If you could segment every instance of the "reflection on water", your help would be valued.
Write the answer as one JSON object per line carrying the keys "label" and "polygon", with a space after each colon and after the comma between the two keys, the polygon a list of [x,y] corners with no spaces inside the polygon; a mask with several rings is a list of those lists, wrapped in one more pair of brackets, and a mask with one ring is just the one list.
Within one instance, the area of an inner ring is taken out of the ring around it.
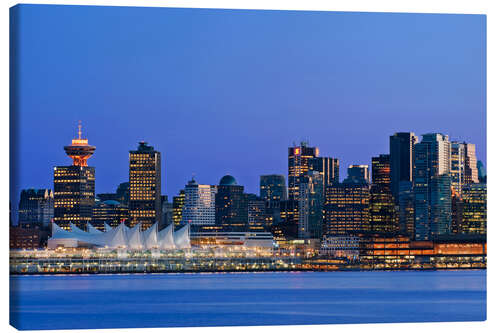
{"label": "reflection on water", "polygon": [[297,272],[170,274],[130,275],[21,276],[11,277],[11,321],[14,326],[24,329],[39,329],[186,326],[312,324],[343,323],[439,321],[474,321],[486,319],[486,271],[447,271],[431,272],[409,271],[405,272]]}

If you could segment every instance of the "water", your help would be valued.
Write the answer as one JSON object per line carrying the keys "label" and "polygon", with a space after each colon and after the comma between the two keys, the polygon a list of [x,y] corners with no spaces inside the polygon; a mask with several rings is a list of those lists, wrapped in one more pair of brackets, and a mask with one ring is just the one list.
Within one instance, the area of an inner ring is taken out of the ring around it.
{"label": "water", "polygon": [[478,321],[486,319],[486,271],[420,271],[382,272],[308,272],[226,273],[124,275],[23,276],[10,277],[11,297],[11,323],[18,329],[64,329],[199,326],[364,323],[440,321]]}

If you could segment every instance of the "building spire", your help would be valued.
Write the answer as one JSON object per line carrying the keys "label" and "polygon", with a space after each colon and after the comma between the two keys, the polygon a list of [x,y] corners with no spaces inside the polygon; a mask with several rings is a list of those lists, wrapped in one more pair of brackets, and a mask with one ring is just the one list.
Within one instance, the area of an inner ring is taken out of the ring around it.
{"label": "building spire", "polygon": [[81,130],[82,126],[81,124],[81,120],[79,120],[78,123],[78,139],[81,140],[81,135],[82,131]]}

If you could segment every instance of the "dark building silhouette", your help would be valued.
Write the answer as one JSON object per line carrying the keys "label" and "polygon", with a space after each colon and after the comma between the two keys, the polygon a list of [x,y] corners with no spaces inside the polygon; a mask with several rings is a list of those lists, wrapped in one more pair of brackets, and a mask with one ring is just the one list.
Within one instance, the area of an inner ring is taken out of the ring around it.
{"label": "dark building silhouette", "polygon": [[63,228],[70,229],[70,223],[74,223],[79,228],[86,230],[86,225],[92,221],[93,209],[95,201],[95,168],[87,166],[87,161],[95,151],[95,147],[88,145],[88,139],[81,139],[81,126],[79,123],[78,139],[73,139],[71,145],[64,147],[66,153],[73,161],[73,165],[69,166],[58,166],[54,168],[54,222]]}
{"label": "dark building silhouette", "polygon": [[216,225],[222,227],[223,230],[228,231],[246,231],[248,224],[248,205],[247,196],[245,195],[243,186],[238,185],[234,177],[230,175],[226,175],[221,178],[219,185],[217,187],[217,192],[215,196],[215,217]]}
{"label": "dark building silhouette", "polygon": [[279,205],[279,202],[287,199],[287,188],[285,180],[285,176],[281,175],[274,174],[270,175],[260,175],[260,197],[265,201],[268,206],[272,206]]}
{"label": "dark building silhouette", "polygon": [[398,132],[391,136],[390,137],[390,166],[391,190],[396,201],[398,204],[399,192],[398,194],[400,181],[406,181],[413,182],[414,159],[415,157],[414,146],[418,141],[418,137],[412,132]]}
{"label": "dark building silhouette", "polygon": [[323,194],[325,191],[327,186],[336,183],[340,183],[339,176],[339,160],[335,158],[329,157],[314,157],[311,162],[311,170],[316,171],[321,175],[323,186]]}
{"label": "dark building silhouette", "polygon": [[130,225],[132,227],[138,223],[142,224],[142,230],[145,230],[155,223],[161,221],[161,156],[160,152],[154,150],[153,146],[148,146],[146,142],[140,142],[137,150],[129,152],[129,172],[130,194],[129,211],[130,209]]}
{"label": "dark building silhouette", "polygon": [[344,182],[349,183],[362,183],[369,184],[370,180],[369,178],[369,174],[368,165],[350,165],[348,168],[348,176],[344,181]]}
{"label": "dark building silhouette", "polygon": [[98,198],[102,201],[112,200],[117,201],[124,205],[128,206],[129,202],[130,193],[130,189],[129,182],[123,182],[118,186],[116,192],[114,193],[100,193],[96,195],[97,197]]}
{"label": "dark building silhouette", "polygon": [[128,207],[121,203],[115,200],[109,200],[103,201],[97,200],[93,209],[93,218],[92,225],[97,229],[101,231],[105,231],[105,223],[112,227],[117,227],[121,223],[128,223],[129,219],[129,211]]}
{"label": "dark building silhouette", "polygon": [[298,208],[298,238],[304,239],[307,238],[321,238],[322,232],[323,209],[324,199],[324,175],[317,171],[310,171],[301,177],[299,187]]}
{"label": "dark building silhouette", "polygon": [[486,171],[484,166],[481,160],[477,162],[478,175],[478,179],[480,183],[486,183],[487,181]]}
{"label": "dark building silhouette", "polygon": [[275,223],[276,227],[274,233],[278,233],[287,239],[292,238],[298,238],[299,212],[299,201],[289,199],[280,203],[280,222]]}
{"label": "dark building silhouette", "polygon": [[248,210],[248,229],[252,231],[270,231],[271,229],[273,219],[268,212],[266,205],[266,200],[259,197],[254,194],[247,194]]}
{"label": "dark building silhouette", "polygon": [[414,239],[415,235],[414,205],[415,205],[413,186],[412,182],[408,181],[399,181],[399,200],[398,211],[399,232],[404,235],[408,236],[410,239]]}
{"label": "dark building silhouette", "polygon": [[54,215],[54,195],[52,189],[25,189],[21,191],[18,212],[18,225],[25,227],[32,227],[36,226],[43,227],[47,227],[50,223]]}

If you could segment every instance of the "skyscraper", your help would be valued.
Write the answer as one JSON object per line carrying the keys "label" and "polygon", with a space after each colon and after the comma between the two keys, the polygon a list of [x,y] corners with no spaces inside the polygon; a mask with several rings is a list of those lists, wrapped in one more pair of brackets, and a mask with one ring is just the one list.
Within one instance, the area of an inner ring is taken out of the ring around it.
{"label": "skyscraper", "polygon": [[482,183],[486,183],[487,181],[486,175],[486,171],[484,166],[482,162],[483,161],[477,161],[478,177],[479,182]]}
{"label": "skyscraper", "polygon": [[323,186],[323,194],[328,185],[335,183],[339,183],[339,160],[335,158],[329,157],[316,157],[311,160],[311,170],[316,171],[321,175]]}
{"label": "skyscraper", "polygon": [[323,183],[324,175],[317,171],[309,171],[307,174],[303,175],[299,185],[298,210],[299,215],[298,228],[298,238],[321,238],[322,232],[322,223],[323,215],[322,213],[324,200]]}
{"label": "skyscraper", "polygon": [[215,225],[215,196],[217,192],[217,187],[213,185],[200,185],[192,178],[185,187],[184,194],[185,192],[185,199],[182,214],[182,225],[188,224],[206,226],[211,225]]}
{"label": "skyscraper", "polygon": [[390,137],[390,167],[391,189],[397,205],[399,196],[398,194],[399,188],[399,182],[404,181],[412,182],[413,178],[414,160],[414,146],[418,141],[418,137],[412,132],[398,132],[391,136]]}
{"label": "skyscraper", "polygon": [[479,183],[477,164],[476,149],[475,144],[463,142],[464,148],[464,184],[469,185],[467,184]]}
{"label": "skyscraper", "polygon": [[129,168],[130,200],[129,204],[130,214],[130,226],[133,227],[138,223],[142,224],[141,230],[146,230],[156,222],[160,222],[161,218],[161,157],[160,152],[154,150],[153,146],[148,146],[146,142],[140,142],[137,150],[129,152]]}
{"label": "skyscraper", "polygon": [[434,133],[423,135],[422,142],[415,144],[415,164],[414,181],[415,203],[415,238],[418,240],[430,240],[437,236],[444,235],[451,233],[452,216],[451,207],[451,144],[448,139],[447,135]]}
{"label": "skyscraper", "polygon": [[285,181],[285,177],[282,175],[273,174],[271,175],[260,175],[260,197],[265,201],[268,206],[274,206],[273,203],[279,206],[279,202],[286,200],[287,196],[287,189]]}
{"label": "skyscraper", "polygon": [[40,227],[44,226],[48,226],[54,215],[54,192],[50,189],[25,189],[21,191],[18,212],[18,225],[25,227],[32,227],[36,226]]}
{"label": "skyscraper", "polygon": [[462,187],[469,184],[478,183],[479,181],[476,155],[475,150],[475,145],[470,143],[453,141],[451,144],[451,168],[452,186],[454,193],[460,196],[462,191]]}
{"label": "skyscraper", "polygon": [[350,165],[348,168],[348,176],[344,181],[344,182],[355,183],[364,183],[369,184],[370,180],[368,168],[368,165]]}
{"label": "skyscraper", "polygon": [[126,222],[129,218],[129,211],[128,207],[121,203],[115,200],[109,200],[103,201],[97,200],[93,209],[93,218],[92,224],[97,230],[105,231],[105,223],[112,227],[117,227],[121,223]]}
{"label": "skyscraper", "polygon": [[300,146],[288,147],[288,198],[291,200],[297,200],[299,193],[299,185],[301,176],[305,174],[312,169],[312,160],[319,155],[319,149],[315,147],[309,147],[307,142],[301,142]]}
{"label": "skyscraper", "polygon": [[415,218],[414,213],[415,197],[412,182],[408,181],[399,181],[399,197],[398,212],[399,232],[408,236],[412,239],[416,238],[415,237]]}
{"label": "skyscraper", "polygon": [[87,224],[92,220],[95,197],[95,168],[87,166],[87,161],[95,151],[95,147],[88,145],[88,140],[81,137],[81,124],[79,124],[78,139],[73,139],[71,145],[64,147],[66,153],[73,161],[72,166],[58,166],[54,168],[54,222],[63,228],[70,229],[70,223],[73,223],[80,228],[85,229]]}
{"label": "skyscraper", "polygon": [[248,229],[251,231],[267,231],[271,230],[272,216],[268,212],[266,205],[267,205],[265,200],[259,197],[254,194],[247,194],[248,210]]}
{"label": "skyscraper", "polygon": [[173,206],[172,211],[173,209],[172,216],[172,221],[176,227],[180,226],[182,221],[182,217],[183,207],[185,203],[185,192],[184,190],[180,190],[178,195],[173,197],[173,201],[172,204]]}
{"label": "skyscraper", "polygon": [[372,178],[373,182],[370,191],[370,226],[372,231],[379,233],[395,233],[398,229],[396,212],[394,199],[391,191],[390,176],[390,155],[383,154],[372,158]]}
{"label": "skyscraper", "polygon": [[248,219],[248,206],[247,197],[244,193],[244,187],[237,184],[237,183],[234,177],[230,175],[225,175],[221,179],[217,188],[217,192],[215,198],[215,215],[216,225],[221,227],[226,231],[244,231],[247,229]]}
{"label": "skyscraper", "polygon": [[457,231],[462,234],[486,234],[487,224],[487,185],[484,183],[475,183],[464,186],[463,191],[463,213],[462,222]]}
{"label": "skyscraper", "polygon": [[369,203],[370,191],[368,183],[354,183],[344,182],[340,184],[334,184],[327,187],[325,198],[324,212],[323,233],[326,236],[344,235],[354,233],[370,231]]}

